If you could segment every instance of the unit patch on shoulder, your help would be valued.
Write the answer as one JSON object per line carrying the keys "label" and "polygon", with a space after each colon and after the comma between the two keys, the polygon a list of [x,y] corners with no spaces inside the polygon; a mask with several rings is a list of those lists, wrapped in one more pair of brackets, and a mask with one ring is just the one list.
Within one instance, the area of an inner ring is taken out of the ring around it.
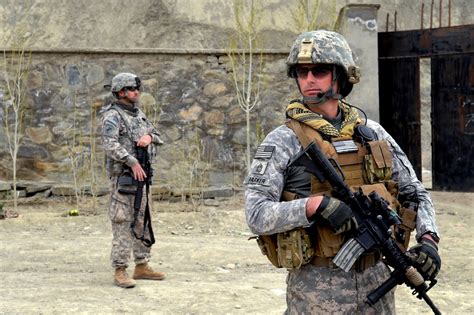
{"label": "unit patch on shoulder", "polygon": [[254,175],[250,175],[245,179],[244,184],[256,185],[269,186],[270,186],[269,179],[267,176],[260,176]]}
{"label": "unit patch on shoulder", "polygon": [[114,121],[110,119],[104,122],[103,131],[103,135],[107,136],[108,137],[113,137],[116,132],[118,128],[118,124]]}
{"label": "unit patch on shoulder", "polygon": [[256,160],[253,165],[252,168],[252,173],[254,174],[258,174],[263,175],[265,172],[267,168],[268,164],[268,162],[264,161]]}
{"label": "unit patch on shoulder", "polygon": [[260,145],[257,149],[254,159],[270,159],[275,149],[275,146],[270,146]]}

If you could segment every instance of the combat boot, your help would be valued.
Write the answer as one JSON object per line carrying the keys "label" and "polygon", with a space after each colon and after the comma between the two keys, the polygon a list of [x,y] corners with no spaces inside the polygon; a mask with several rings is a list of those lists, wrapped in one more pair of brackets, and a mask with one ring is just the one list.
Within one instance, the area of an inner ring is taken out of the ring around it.
{"label": "combat boot", "polygon": [[120,287],[125,288],[131,288],[135,286],[136,285],[136,281],[128,276],[127,272],[125,267],[119,267],[115,269],[114,282],[114,284]]}
{"label": "combat boot", "polygon": [[161,280],[165,278],[165,274],[161,272],[156,272],[147,264],[149,263],[143,263],[145,264],[140,264],[135,266],[134,274],[133,275],[133,279],[138,279],[157,280]]}

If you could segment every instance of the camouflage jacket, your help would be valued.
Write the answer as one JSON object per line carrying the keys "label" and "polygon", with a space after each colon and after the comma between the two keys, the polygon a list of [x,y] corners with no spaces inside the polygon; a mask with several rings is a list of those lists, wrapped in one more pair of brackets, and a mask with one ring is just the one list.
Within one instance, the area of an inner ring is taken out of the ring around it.
{"label": "camouflage jacket", "polygon": [[[297,227],[309,225],[306,215],[305,206],[308,198],[302,198],[291,201],[281,202],[281,195],[288,177],[288,166],[295,156],[300,152],[302,148],[297,137],[293,131],[284,124],[268,134],[258,149],[250,171],[244,182],[246,187],[245,196],[245,206],[247,222],[252,232],[261,235],[271,234],[291,230]],[[429,194],[417,178],[412,166],[405,154],[394,140],[381,125],[368,119],[367,126],[375,132],[379,140],[385,139],[389,142],[393,157],[393,170],[392,179],[399,184],[400,193],[415,187],[420,201],[416,223],[417,239],[427,232],[433,232],[439,235],[435,220],[435,213],[433,204]]]}
{"label": "camouflage jacket", "polygon": [[100,113],[102,124],[102,143],[106,156],[106,163],[109,176],[117,176],[122,172],[124,164],[130,167],[137,163],[135,145],[138,140],[144,135],[149,134],[152,138],[152,142],[148,147],[148,152],[152,163],[156,153],[156,146],[163,144],[158,132],[142,111],[138,107],[128,108],[127,106],[116,103],[106,106]]}

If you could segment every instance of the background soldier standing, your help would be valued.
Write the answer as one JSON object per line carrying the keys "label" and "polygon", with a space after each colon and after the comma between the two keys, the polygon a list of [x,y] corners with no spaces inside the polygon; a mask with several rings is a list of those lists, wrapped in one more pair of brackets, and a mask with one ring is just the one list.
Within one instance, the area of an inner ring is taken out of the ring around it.
{"label": "background soldier standing", "polygon": [[[137,150],[136,146],[146,148],[151,161],[155,155],[157,146],[163,144],[157,131],[141,110],[137,107],[140,95],[141,81],[136,75],[129,73],[121,73],[112,78],[111,91],[116,99],[113,104],[107,106],[101,111],[102,119],[102,141],[106,156],[107,170],[111,186],[111,201],[109,211],[109,215],[112,225],[113,238],[111,255],[112,265],[115,269],[114,282],[117,286],[127,288],[134,287],[136,283],[134,279],[140,279],[161,280],[165,277],[164,273],[153,271],[148,264],[150,256],[151,244],[147,245],[135,236],[140,235],[150,238],[150,230],[146,230],[144,225],[145,211],[148,206],[148,189],[144,190],[139,210],[136,214],[134,208],[135,193],[123,193],[119,184],[119,178],[141,181],[147,180],[147,175],[137,159]],[[132,250],[136,265],[133,275],[133,279],[129,277],[126,270]],[[136,189],[136,182],[131,182],[128,188]]]}
{"label": "background soldier standing", "polygon": [[293,164],[298,154],[311,142],[315,142],[326,156],[332,157],[340,165],[347,184],[354,188],[360,187],[367,196],[373,190],[390,203],[390,207],[397,211],[403,223],[396,227],[396,242],[406,249],[411,231],[416,228],[418,244],[410,250],[410,256],[415,266],[425,279],[435,279],[442,262],[437,252],[438,232],[435,222],[433,205],[429,194],[417,178],[410,162],[393,138],[376,122],[361,118],[357,109],[343,100],[350,92],[354,84],[359,82],[360,73],[353,60],[351,49],[342,35],[334,32],[319,30],[300,34],[293,45],[287,61],[288,76],[294,78],[302,96],[302,100],[291,101],[286,110],[287,122],[269,133],[257,150],[250,172],[245,181],[246,189],[246,220],[252,232],[259,235],[259,244],[274,265],[288,269],[287,286],[287,314],[391,314],[395,312],[393,289],[372,307],[364,304],[365,296],[389,278],[389,269],[381,260],[380,251],[375,251],[362,255],[347,273],[333,264],[332,260],[355,227],[354,214],[349,206],[335,197],[331,186],[306,172],[304,167]]}

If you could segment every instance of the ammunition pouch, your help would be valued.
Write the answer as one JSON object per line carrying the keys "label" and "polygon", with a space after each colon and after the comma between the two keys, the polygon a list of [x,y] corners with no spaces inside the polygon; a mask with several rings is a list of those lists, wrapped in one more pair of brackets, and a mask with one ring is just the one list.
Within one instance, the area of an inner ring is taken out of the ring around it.
{"label": "ammunition pouch", "polygon": [[345,241],[344,233],[339,234],[335,234],[333,230],[329,227],[318,224],[315,230],[316,239],[315,246],[314,245],[316,256],[321,257],[334,257],[338,252],[341,247]]}
{"label": "ammunition pouch", "polygon": [[305,228],[297,228],[290,231],[283,232],[277,234],[278,254],[278,259],[281,266],[288,269],[297,269],[310,262],[314,254],[314,250],[312,246],[310,237]]}
{"label": "ammunition pouch", "polygon": [[274,235],[260,235],[252,238],[255,238],[260,249],[263,255],[265,255],[268,259],[275,267],[279,268],[283,267],[279,264],[278,256],[277,251],[278,253],[277,246],[277,234],[272,234]]}
{"label": "ammunition pouch", "polygon": [[398,193],[398,185],[392,181],[385,181],[387,182],[371,185],[365,185],[360,188],[366,196],[367,195],[374,191],[389,203],[391,209],[395,210],[401,219],[401,224],[395,225],[393,227],[393,235],[396,242],[402,251],[406,251],[409,246],[410,238],[411,234],[416,227],[417,208],[418,204],[410,201],[406,201],[401,205],[395,197]]}
{"label": "ammunition pouch", "polygon": [[124,194],[131,194],[135,195],[137,192],[138,185],[138,181],[135,180],[129,172],[124,172],[118,177],[117,186],[118,192]]}
{"label": "ammunition pouch", "polygon": [[[334,257],[338,253],[340,249],[347,239],[346,239],[344,233],[339,234],[335,234],[333,230],[328,227],[318,224],[314,230],[316,240],[314,246],[316,256],[325,258],[330,257]],[[376,183],[378,184],[367,185],[363,185],[359,187],[351,187],[354,189],[360,189],[364,195],[368,195],[372,192],[376,192],[377,194],[388,202],[393,209],[397,209],[397,205],[398,203],[394,197],[390,193],[387,189],[385,183]]]}
{"label": "ammunition pouch", "polygon": [[304,265],[309,263],[313,257],[314,253],[314,250],[312,246],[310,237],[305,228],[297,228],[292,230],[272,235],[262,235],[257,237],[257,242],[263,254],[269,259],[272,264],[278,268],[297,269]]}
{"label": "ammunition pouch", "polygon": [[368,196],[370,193],[375,192],[382,198],[389,203],[391,209],[395,210],[396,211],[399,205],[399,204],[395,197],[391,194],[387,188],[387,187],[386,183],[376,183],[378,184],[367,185],[363,185],[359,187],[360,191],[362,191],[364,195]]}
{"label": "ammunition pouch", "polygon": [[401,224],[395,226],[394,231],[395,241],[402,251],[408,250],[411,232],[415,229],[416,225],[417,209],[417,203],[406,201],[408,202],[404,202],[398,213],[401,219]]}
{"label": "ammunition pouch", "polygon": [[364,169],[367,181],[370,185],[378,182],[387,181],[391,179],[392,175],[392,156],[387,141],[371,141],[368,142],[370,149],[370,154],[365,155],[363,161]]}

